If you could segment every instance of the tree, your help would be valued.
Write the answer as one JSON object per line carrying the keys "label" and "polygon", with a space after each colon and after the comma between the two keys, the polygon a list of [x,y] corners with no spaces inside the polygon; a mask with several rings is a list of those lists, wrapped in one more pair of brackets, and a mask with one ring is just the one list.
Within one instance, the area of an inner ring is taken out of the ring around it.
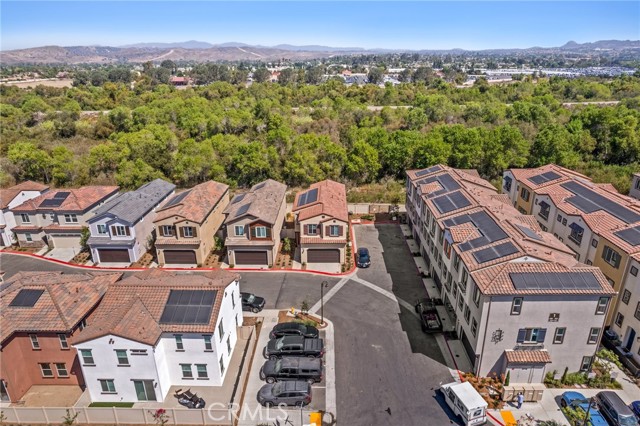
{"label": "tree", "polygon": [[405,69],[401,71],[398,77],[399,81],[407,83],[409,83],[412,81],[413,71],[409,68],[405,68]]}
{"label": "tree", "polygon": [[292,68],[285,68],[280,71],[280,75],[278,77],[278,83],[284,86],[295,83],[296,82],[296,78],[297,76],[294,69]]}
{"label": "tree", "polygon": [[46,183],[50,182],[51,174],[52,159],[47,152],[36,147],[33,143],[27,142],[16,142],[9,147],[7,158],[16,166],[16,180],[20,181],[25,180],[30,180],[43,181]]}
{"label": "tree", "polygon": [[81,251],[85,252],[89,250],[88,241],[88,240],[90,236],[90,231],[88,227],[87,226],[83,226],[81,230],[81,235],[79,245],[80,243]]}
{"label": "tree", "polygon": [[160,171],[156,170],[151,166],[147,164],[141,159],[136,159],[135,161],[125,160],[120,163],[115,176],[117,184],[124,189],[134,189],[157,178],[162,178],[164,177]]}
{"label": "tree", "polygon": [[322,80],[324,74],[324,70],[323,67],[319,66],[315,66],[306,70],[305,77],[307,83],[313,85],[320,84]]}
{"label": "tree", "polygon": [[379,84],[383,81],[384,74],[382,69],[378,67],[371,67],[368,73],[368,82],[372,84],[378,85]]}
{"label": "tree", "polygon": [[171,74],[175,74],[177,70],[177,67],[174,61],[170,60],[163,60],[160,65],[160,67],[164,68],[169,70]]}
{"label": "tree", "polygon": [[266,67],[262,67],[257,69],[256,69],[253,74],[253,78],[255,82],[259,83],[263,83],[268,81],[269,80],[271,75],[270,71],[265,68]]}

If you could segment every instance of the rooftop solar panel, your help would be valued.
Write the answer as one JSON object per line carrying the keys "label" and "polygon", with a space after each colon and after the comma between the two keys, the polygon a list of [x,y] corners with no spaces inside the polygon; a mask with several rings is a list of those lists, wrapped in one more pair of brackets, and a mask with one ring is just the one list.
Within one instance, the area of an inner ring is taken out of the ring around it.
{"label": "rooftop solar panel", "polygon": [[528,180],[538,185],[554,180],[555,180],[561,177],[562,176],[552,171],[551,171],[530,177]]}
{"label": "rooftop solar panel", "polygon": [[235,204],[243,200],[247,194],[245,193],[241,194],[240,194],[234,197],[231,203],[231,204]]}
{"label": "rooftop solar panel", "polygon": [[637,227],[630,228],[620,231],[615,232],[614,235],[615,235],[631,245],[634,246],[640,245],[640,226],[635,226]]}
{"label": "rooftop solar panel", "polygon": [[522,225],[516,225],[518,229],[528,237],[537,240],[542,240],[542,237],[535,233],[532,229]]}
{"label": "rooftop solar panel", "polygon": [[505,242],[505,243],[479,250],[473,253],[474,257],[479,264],[484,263],[514,254],[518,252],[518,249],[510,242]]}
{"label": "rooftop solar panel", "polygon": [[594,274],[589,272],[571,272],[559,273],[555,272],[553,273],[510,273],[509,276],[516,290],[545,290],[549,289],[554,290],[600,290],[601,286]]}
{"label": "rooftop solar panel", "polygon": [[210,319],[217,291],[211,290],[171,290],[164,309],[160,319],[160,323],[169,324],[207,324]]}
{"label": "rooftop solar panel", "polygon": [[633,211],[622,205],[617,203],[574,181],[572,181],[561,184],[562,187],[577,195],[566,200],[570,203],[586,213],[590,213],[599,210],[603,210],[623,221],[628,224],[640,221],[640,214]]}
{"label": "rooftop solar panel", "polygon": [[441,167],[438,165],[436,165],[417,172],[415,174],[416,177],[420,177],[437,171],[441,170]]}
{"label": "rooftop solar panel", "polygon": [[11,302],[9,306],[16,307],[33,307],[37,302],[45,290],[40,289],[21,289]]}
{"label": "rooftop solar panel", "polygon": [[70,195],[70,192],[62,191],[55,193],[53,198],[55,199],[59,199],[64,200]]}
{"label": "rooftop solar panel", "polygon": [[41,202],[39,206],[40,207],[60,207],[64,200],[60,199],[50,198],[52,199],[46,199]]}
{"label": "rooftop solar panel", "polygon": [[188,190],[174,196],[174,197],[170,199],[164,207],[170,207],[175,205],[181,202],[191,191],[192,190]]}
{"label": "rooftop solar panel", "polygon": [[462,252],[481,247],[500,240],[507,238],[508,236],[496,222],[484,211],[474,213],[461,215],[444,221],[444,226],[449,227],[470,222],[474,224],[482,236],[462,244],[459,247]]}
{"label": "rooftop solar panel", "polygon": [[447,213],[471,205],[470,201],[459,191],[457,191],[452,193],[443,195],[432,200],[437,209],[442,213]]}
{"label": "rooftop solar panel", "polygon": [[251,203],[247,203],[239,208],[236,213],[235,217],[238,217],[243,215],[247,213],[251,205]]}
{"label": "rooftop solar panel", "polygon": [[316,188],[309,190],[300,195],[298,199],[297,207],[303,206],[317,201],[318,194],[318,190],[319,189]]}

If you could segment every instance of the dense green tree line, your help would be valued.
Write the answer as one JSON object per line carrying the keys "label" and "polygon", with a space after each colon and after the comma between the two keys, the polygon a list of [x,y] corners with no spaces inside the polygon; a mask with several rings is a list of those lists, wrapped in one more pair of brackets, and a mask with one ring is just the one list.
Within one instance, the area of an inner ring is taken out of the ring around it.
{"label": "dense green tree line", "polygon": [[[624,77],[607,81],[594,79],[520,81],[507,85],[489,85],[480,80],[475,87],[460,89],[421,70],[418,83],[380,87],[373,85],[348,87],[335,80],[320,85],[256,83],[250,86],[223,82],[182,90],[154,82],[145,74],[133,85],[109,81],[94,87],[91,83],[65,89],[40,87],[30,90],[1,86],[0,123],[0,177],[3,183],[29,178],[64,185],[115,182],[130,189],[156,177],[165,177],[184,187],[212,178],[242,187],[272,177],[296,187],[329,177],[354,185],[403,178],[405,170],[444,162],[459,168],[475,168],[487,179],[495,179],[508,167],[536,166],[552,162],[585,172],[600,181],[611,182],[622,191],[628,190],[631,172],[640,170],[640,78]],[[617,105],[562,106],[562,102],[620,99]],[[368,105],[388,106],[381,109],[369,110]],[[203,67],[202,73],[220,72]],[[105,111],[88,114],[82,111]]]}

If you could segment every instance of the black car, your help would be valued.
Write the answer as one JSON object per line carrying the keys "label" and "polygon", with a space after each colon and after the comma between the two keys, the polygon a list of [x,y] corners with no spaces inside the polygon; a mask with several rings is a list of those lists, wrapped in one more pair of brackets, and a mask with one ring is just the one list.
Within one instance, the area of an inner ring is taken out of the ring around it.
{"label": "black car", "polygon": [[317,338],[319,335],[318,329],[316,327],[304,325],[305,324],[294,322],[287,322],[278,324],[272,329],[269,335],[269,339],[273,339],[285,336],[302,336],[308,338]]}
{"label": "black car", "polygon": [[322,339],[308,339],[301,336],[285,336],[280,338],[270,340],[263,350],[263,356],[268,359],[275,360],[286,356],[307,357],[321,358],[324,354],[324,345]]}
{"label": "black car", "polygon": [[265,299],[250,293],[241,292],[241,296],[242,306],[243,311],[250,311],[254,313],[258,313],[264,308],[265,304]]}
{"label": "black car", "polygon": [[265,384],[259,391],[257,397],[258,402],[263,406],[267,407],[276,406],[281,404],[286,405],[294,405],[300,407],[307,405],[311,402],[311,388],[310,384],[304,381],[288,381],[271,384]]}
{"label": "black car", "polygon": [[370,266],[371,262],[369,252],[367,248],[360,248],[358,249],[358,253],[357,266],[360,268],[366,268]]}
{"label": "black car", "polygon": [[323,374],[322,360],[315,358],[286,357],[276,360],[267,360],[260,371],[260,378],[270,384],[278,381],[297,380],[303,380],[311,383],[322,382]]}

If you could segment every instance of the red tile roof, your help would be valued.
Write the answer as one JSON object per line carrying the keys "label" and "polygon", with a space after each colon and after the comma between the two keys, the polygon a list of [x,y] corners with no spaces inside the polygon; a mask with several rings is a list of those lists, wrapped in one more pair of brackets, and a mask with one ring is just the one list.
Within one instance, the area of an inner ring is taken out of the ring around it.
{"label": "red tile roof", "polygon": [[[156,269],[150,269],[133,275],[111,286],[99,306],[88,319],[88,326],[73,339],[73,343],[80,343],[111,334],[151,345],[155,344],[163,332],[206,332],[213,333],[222,302],[224,289],[233,282],[241,278],[238,274],[223,270],[219,270],[198,274],[178,274]],[[209,322],[205,324],[159,324],[160,320],[171,290],[218,290]]]}
{"label": "red tile roof", "polygon": [[[213,209],[220,201],[223,196],[229,189],[228,185],[214,181],[207,181],[183,192],[177,194],[167,201],[166,205],[157,211],[157,216],[154,223],[164,220],[169,217],[175,216],[201,224],[205,221]],[[174,199],[179,201],[173,205],[171,204]]]}
{"label": "red tile roof", "polygon": [[508,363],[513,364],[543,363],[551,363],[552,361],[549,352],[546,350],[505,350],[505,356]]}
{"label": "red tile roof", "polygon": [[[12,277],[0,287],[0,343],[16,332],[67,332],[74,328],[96,305],[105,293],[108,287],[121,277],[122,273],[93,273],[71,274],[59,272],[21,272]],[[40,289],[44,291],[33,307],[15,307],[10,305],[21,289]]]}
{"label": "red tile roof", "polygon": [[26,191],[36,191],[41,192],[47,190],[49,187],[46,185],[31,181],[26,181],[21,183],[5,189],[0,189],[0,210],[8,207],[9,203],[17,197],[21,192]]}
{"label": "red tile roof", "polygon": [[[75,189],[65,189],[49,191],[12,209],[13,212],[25,212],[52,211],[84,212],[93,206],[103,201],[116,194],[118,190],[118,186],[86,186]],[[63,201],[59,207],[39,207],[42,201],[53,198],[56,194],[62,192],[69,192],[68,197]]]}
{"label": "red tile roof", "polygon": [[[293,211],[299,211],[298,216],[298,222],[319,215],[326,215],[343,221],[348,223],[348,212],[345,185],[328,179],[323,181],[312,184],[308,190],[299,192],[295,197]],[[299,197],[313,189],[318,189],[317,201],[298,207],[297,208]]]}

